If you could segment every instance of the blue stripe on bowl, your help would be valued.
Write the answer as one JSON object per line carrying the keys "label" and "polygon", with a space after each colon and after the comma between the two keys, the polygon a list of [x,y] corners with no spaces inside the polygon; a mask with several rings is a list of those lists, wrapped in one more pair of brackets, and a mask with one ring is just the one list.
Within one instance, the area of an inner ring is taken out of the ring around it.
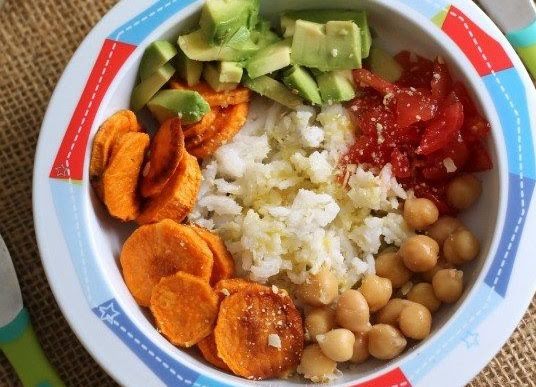
{"label": "blue stripe on bowl", "polygon": [[528,47],[536,44],[536,19],[532,24],[522,29],[508,33],[507,37],[510,41],[515,47]]}

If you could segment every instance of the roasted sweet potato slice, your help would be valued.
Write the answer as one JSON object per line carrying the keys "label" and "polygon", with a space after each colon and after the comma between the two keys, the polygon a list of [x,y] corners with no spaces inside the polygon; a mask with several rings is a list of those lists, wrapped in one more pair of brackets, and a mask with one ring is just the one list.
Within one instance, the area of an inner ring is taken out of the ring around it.
{"label": "roasted sweet potato slice", "polygon": [[174,275],[163,278],[154,288],[150,302],[150,308],[160,331],[172,344],[183,347],[191,347],[206,337],[212,332],[218,313],[219,300],[209,284],[200,278],[184,272],[179,272]]}
{"label": "roasted sweet potato slice", "polygon": [[236,293],[240,291],[251,291],[266,292],[270,292],[273,290],[266,286],[240,278],[229,278],[227,279],[223,279],[219,281],[214,285],[214,289],[218,295],[220,295],[223,297],[231,295]]}
{"label": "roasted sweet potato slice", "polygon": [[208,284],[212,271],[213,261],[212,253],[202,238],[189,227],[170,220],[165,220],[158,223],[140,227],[127,239],[123,246],[120,257],[120,261],[126,284],[136,301],[143,306],[149,306],[151,294],[155,285],[164,277],[172,275],[180,271],[186,272],[199,277]]}
{"label": "roasted sweet potato slice", "polygon": [[212,127],[216,119],[219,108],[215,108],[211,110],[211,111],[204,115],[201,121],[197,123],[183,127],[183,130],[185,139],[196,138],[201,138],[206,131]]}
{"label": "roasted sweet potato slice", "polygon": [[298,365],[303,350],[304,336],[301,315],[289,297],[271,292],[249,290],[251,291],[240,291],[227,297],[222,301],[214,334],[218,353],[221,358],[236,375],[251,379],[263,379],[282,375]]}
{"label": "roasted sweet potato slice", "polygon": [[200,227],[193,227],[194,231],[206,242],[214,257],[214,264],[210,282],[213,286],[220,280],[229,278],[233,276],[235,271],[235,266],[233,257],[227,249],[223,241],[220,236],[210,231]]}
{"label": "roasted sweet potato slice", "polygon": [[140,207],[140,199],[137,188],[139,177],[146,151],[149,145],[149,135],[142,133],[133,132],[124,134],[114,145],[109,164],[105,170],[102,179],[102,199],[108,210],[110,215],[123,221],[128,221],[136,219],[139,213]]}
{"label": "roasted sweet potato slice", "polygon": [[226,107],[232,105],[249,102],[251,97],[251,92],[249,89],[239,85],[236,89],[218,92],[214,91],[207,83],[201,82],[194,86],[190,87],[183,83],[177,80],[172,80],[169,86],[173,89],[188,89],[196,91],[204,98],[211,107]]}
{"label": "roasted sweet potato slice", "polygon": [[146,163],[143,170],[143,176],[141,184],[141,194],[145,197],[151,197],[160,193],[164,187],[172,177],[185,153],[185,143],[180,119],[175,118],[165,121],[156,133],[152,140],[149,159]]}
{"label": "roasted sweet potato slice", "polygon": [[222,110],[220,115],[216,119],[215,125],[216,131],[209,136],[208,131],[203,135],[202,142],[187,142],[187,148],[190,153],[198,158],[205,158],[211,156],[218,148],[232,139],[245,124],[249,110],[249,104],[247,103],[234,105]]}
{"label": "roasted sweet potato slice", "polygon": [[149,199],[142,210],[140,216],[136,219],[139,224],[155,223],[164,219],[172,219],[179,223],[183,221],[193,208],[196,202],[202,178],[201,170],[196,158],[185,152],[179,166],[170,180],[166,185],[160,194]]}
{"label": "roasted sweet potato slice", "polygon": [[220,369],[227,371],[229,371],[228,367],[218,355],[214,336],[211,332],[211,334],[199,342],[197,344],[198,348],[206,361]]}
{"label": "roasted sweet potato slice", "polygon": [[98,195],[102,198],[102,176],[109,162],[114,145],[122,135],[131,132],[140,132],[142,129],[138,122],[134,113],[128,110],[123,110],[116,113],[105,121],[100,127],[93,140],[89,171],[90,181]]}

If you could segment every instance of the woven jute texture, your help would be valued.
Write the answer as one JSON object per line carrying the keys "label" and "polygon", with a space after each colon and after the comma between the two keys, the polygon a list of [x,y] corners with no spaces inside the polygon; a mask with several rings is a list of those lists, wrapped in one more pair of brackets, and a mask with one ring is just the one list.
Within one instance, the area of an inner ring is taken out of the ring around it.
{"label": "woven jute texture", "polygon": [[[30,311],[36,332],[48,357],[68,386],[110,386],[115,384],[86,352],[75,336],[62,316],[49,287],[38,255],[32,219],[31,196],[31,184],[34,153],[39,130],[47,104],[56,83],[72,54],[91,28],[114,4],[116,0],[7,0],[0,10],[0,230],[12,254],[21,285],[25,302]],[[473,381],[471,386],[536,386],[536,303],[534,302],[515,332],[499,353]],[[0,353],[0,386],[16,386],[21,385],[6,359]]]}

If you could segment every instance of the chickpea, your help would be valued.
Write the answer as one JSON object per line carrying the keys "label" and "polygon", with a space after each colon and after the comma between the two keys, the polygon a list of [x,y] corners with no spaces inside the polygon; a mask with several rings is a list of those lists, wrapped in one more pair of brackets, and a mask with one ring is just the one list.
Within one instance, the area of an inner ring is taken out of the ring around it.
{"label": "chickpea", "polygon": [[445,241],[443,245],[443,254],[447,261],[455,265],[459,265],[470,261],[476,258],[480,250],[480,244],[478,240],[471,231],[464,229],[460,229],[451,234]]}
{"label": "chickpea", "polygon": [[399,288],[409,281],[412,275],[411,271],[407,269],[399,255],[395,252],[381,253],[376,259],[375,264],[376,270],[376,274],[381,277],[386,278],[390,280],[393,288]]}
{"label": "chickpea", "polygon": [[453,207],[459,210],[464,210],[472,206],[480,196],[482,191],[482,186],[480,181],[472,175],[463,175],[458,177],[457,177],[450,182],[447,187],[446,194],[447,202]]}
{"label": "chickpea", "polygon": [[408,294],[407,299],[413,302],[417,303],[426,307],[429,311],[433,313],[437,311],[441,305],[441,301],[437,298],[434,292],[433,287],[430,283],[422,282],[414,285]]}
{"label": "chickpea", "polygon": [[364,362],[369,358],[370,354],[368,348],[368,332],[366,333],[356,333],[355,336],[354,347],[354,351],[350,359],[350,363],[360,364]]}
{"label": "chickpea", "polygon": [[406,223],[415,230],[423,230],[437,221],[439,216],[439,212],[436,206],[431,200],[424,198],[414,198],[405,200],[403,216]]}
{"label": "chickpea", "polygon": [[382,324],[377,324],[372,327],[369,333],[369,346],[368,344],[369,353],[374,357],[378,359],[387,360],[392,359],[399,355],[405,348],[407,344],[407,341],[399,330],[390,325]]}
{"label": "chickpea", "polygon": [[426,234],[437,242],[441,247],[444,242],[452,233],[460,228],[464,227],[461,221],[456,218],[446,216],[440,218],[427,230]]}
{"label": "chickpea", "polygon": [[417,303],[413,303],[402,310],[399,319],[399,325],[400,329],[405,336],[417,340],[421,340],[425,338],[430,334],[432,319],[430,311],[423,305]]}
{"label": "chickpea", "polygon": [[435,266],[431,269],[425,272],[421,273],[421,277],[426,281],[430,283],[432,282],[433,277],[437,271],[441,270],[442,269],[450,269],[454,268],[454,265],[450,263],[445,261],[444,259],[440,258]]}
{"label": "chickpea", "polygon": [[369,306],[370,311],[374,312],[380,309],[387,304],[392,295],[392,287],[390,279],[380,277],[372,274],[367,274],[362,280],[359,290],[365,298]]}
{"label": "chickpea", "polygon": [[399,254],[402,258],[405,265],[408,269],[414,272],[424,272],[433,268],[437,263],[439,251],[439,246],[436,241],[429,237],[424,235],[415,235],[404,241],[400,247]]}
{"label": "chickpea", "polygon": [[353,348],[355,341],[355,335],[349,330],[341,328],[330,330],[327,334],[317,335],[317,340],[324,355],[336,362],[344,362],[350,360],[353,354]]}
{"label": "chickpea", "polygon": [[315,382],[325,382],[333,375],[336,369],[337,363],[324,355],[319,345],[317,344],[311,344],[304,349],[300,363],[297,369],[298,373],[303,375],[305,379],[309,379]]}
{"label": "chickpea", "polygon": [[447,303],[454,303],[461,297],[463,290],[463,272],[455,269],[444,269],[438,271],[433,278],[432,283],[435,295],[441,301]]}
{"label": "chickpea", "polygon": [[322,306],[331,304],[336,298],[338,294],[338,282],[335,276],[327,269],[322,269],[315,275],[310,276],[307,281],[300,285],[297,291],[299,298],[306,303],[313,306]]}
{"label": "chickpea", "polygon": [[393,326],[397,326],[399,317],[402,310],[411,303],[410,301],[398,298],[392,298],[382,309],[377,312],[376,317],[376,322],[382,324],[388,324]]}
{"label": "chickpea", "polygon": [[307,315],[305,319],[305,327],[311,341],[316,341],[316,336],[319,335],[324,334],[331,330],[335,328],[336,324],[335,317],[335,311],[328,307],[323,307],[321,308],[315,308],[310,311]]}
{"label": "chickpea", "polygon": [[365,298],[358,290],[349,289],[341,294],[338,300],[336,311],[336,322],[342,327],[354,331],[360,331],[368,327],[370,316],[369,307]]}

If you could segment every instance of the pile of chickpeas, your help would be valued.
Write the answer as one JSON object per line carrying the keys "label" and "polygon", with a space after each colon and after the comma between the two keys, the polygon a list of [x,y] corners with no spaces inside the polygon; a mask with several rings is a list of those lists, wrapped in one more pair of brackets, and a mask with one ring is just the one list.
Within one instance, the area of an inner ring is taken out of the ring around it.
{"label": "pile of chickpeas", "polygon": [[[403,212],[405,222],[416,231],[415,235],[404,241],[398,250],[392,247],[387,248],[376,257],[376,274],[368,274],[363,277],[358,289],[350,289],[339,294],[337,278],[325,268],[297,288],[297,296],[305,305],[305,318],[306,338],[310,343],[304,350],[297,372],[314,382],[325,382],[333,376],[338,363],[349,362],[355,364],[363,363],[370,357],[383,360],[393,359],[403,352],[410,340],[421,341],[430,335],[433,315],[443,303],[450,304],[457,302],[463,291],[463,273],[458,267],[473,260],[479,255],[480,245],[478,239],[456,218],[445,216],[439,218],[439,211],[432,201],[422,198],[412,198],[405,201]],[[462,175],[452,180],[447,188],[448,204],[460,211],[466,210],[476,202],[482,192],[481,183],[472,175]]]}

